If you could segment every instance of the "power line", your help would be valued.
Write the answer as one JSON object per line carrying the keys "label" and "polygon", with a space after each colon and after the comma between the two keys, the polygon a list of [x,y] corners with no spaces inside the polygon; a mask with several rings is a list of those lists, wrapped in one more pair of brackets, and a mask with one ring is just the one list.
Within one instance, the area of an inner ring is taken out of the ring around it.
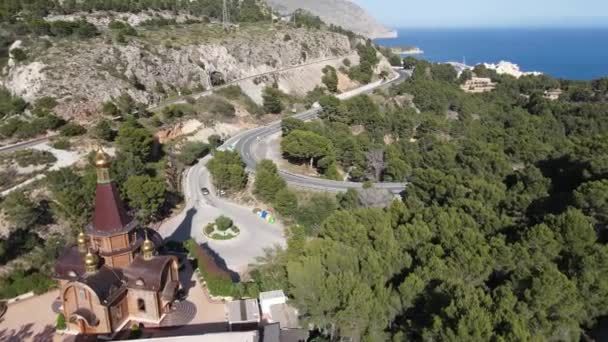
{"label": "power line", "polygon": [[228,30],[230,25],[230,14],[228,8],[227,0],[223,0],[223,26],[225,30]]}

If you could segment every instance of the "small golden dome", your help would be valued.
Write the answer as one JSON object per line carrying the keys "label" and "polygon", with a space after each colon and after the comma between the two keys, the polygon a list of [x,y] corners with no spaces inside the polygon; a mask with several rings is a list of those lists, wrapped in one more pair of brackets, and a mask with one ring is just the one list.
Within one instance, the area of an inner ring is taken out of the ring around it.
{"label": "small golden dome", "polygon": [[105,153],[101,147],[97,150],[95,157],[95,166],[99,168],[108,168],[110,163],[109,158],[109,156]]}
{"label": "small golden dome", "polygon": [[142,250],[144,253],[149,252],[153,252],[155,249],[155,247],[154,243],[150,240],[146,238],[142,246]]}
{"label": "small golden dome", "polygon": [[79,245],[83,245],[86,244],[86,236],[84,232],[82,231],[78,234],[77,241]]}
{"label": "small golden dome", "polygon": [[95,254],[94,254],[89,250],[86,255],[85,258],[85,266],[87,266],[87,268],[92,268],[97,266],[98,262],[98,260]]}

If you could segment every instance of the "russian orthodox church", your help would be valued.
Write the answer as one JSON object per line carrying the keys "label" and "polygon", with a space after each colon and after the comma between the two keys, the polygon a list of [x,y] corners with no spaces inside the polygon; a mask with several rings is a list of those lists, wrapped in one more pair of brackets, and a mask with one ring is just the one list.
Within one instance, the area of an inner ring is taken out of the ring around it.
{"label": "russian orthodox church", "polygon": [[155,244],[149,236],[148,230],[140,227],[138,221],[128,215],[120,198],[115,184],[110,177],[109,169],[110,165],[109,158],[102,150],[98,150],[95,157],[95,165],[97,172],[97,179],[94,216],[91,224],[87,225],[78,236],[77,245],[68,247],[55,263],[54,276],[59,282],[61,301],[68,331],[81,334],[111,335],[134,323],[160,324],[166,313],[168,313],[180,287],[177,258],[173,256],[157,255],[156,248],[162,239]]}

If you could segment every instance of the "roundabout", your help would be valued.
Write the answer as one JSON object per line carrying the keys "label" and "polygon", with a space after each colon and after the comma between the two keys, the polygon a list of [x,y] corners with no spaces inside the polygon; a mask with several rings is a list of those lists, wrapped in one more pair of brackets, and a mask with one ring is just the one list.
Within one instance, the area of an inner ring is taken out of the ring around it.
{"label": "roundabout", "polygon": [[203,230],[204,235],[208,238],[214,240],[230,240],[235,238],[240,235],[240,228],[236,227],[231,219],[227,217],[222,215],[213,222],[207,224]]}

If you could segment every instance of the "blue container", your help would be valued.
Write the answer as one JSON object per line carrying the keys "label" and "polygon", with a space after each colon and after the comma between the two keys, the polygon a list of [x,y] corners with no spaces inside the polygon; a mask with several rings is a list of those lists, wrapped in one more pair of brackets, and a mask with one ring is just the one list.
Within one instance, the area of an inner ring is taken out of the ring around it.
{"label": "blue container", "polygon": [[268,215],[268,212],[266,211],[262,211],[261,213],[261,217],[265,219]]}

